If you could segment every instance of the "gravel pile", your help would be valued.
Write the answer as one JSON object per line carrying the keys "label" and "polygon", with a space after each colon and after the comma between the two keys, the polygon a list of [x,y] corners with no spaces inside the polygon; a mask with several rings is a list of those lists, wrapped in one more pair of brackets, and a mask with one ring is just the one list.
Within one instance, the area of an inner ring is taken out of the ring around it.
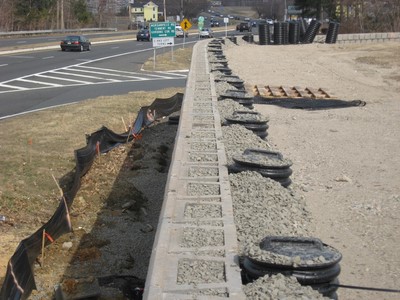
{"label": "gravel pile", "polygon": [[[311,215],[307,210],[304,199],[298,197],[292,189],[282,187],[280,183],[265,177],[256,172],[247,171],[229,175],[235,222],[239,244],[239,256],[246,256],[271,263],[293,265],[297,264],[291,258],[276,254],[260,249],[260,242],[267,236],[301,236],[308,237],[313,235],[310,231]],[[272,149],[267,142],[243,126],[235,124],[228,126],[227,118],[231,118],[238,111],[253,111],[241,105],[232,99],[218,100],[218,107],[221,119],[223,139],[228,165],[233,164],[233,157],[241,156],[247,148],[278,151],[278,149]],[[272,276],[265,276],[245,286],[244,290],[248,299],[324,299],[322,295],[310,287],[301,286],[295,277],[287,277],[280,274]],[[234,86],[221,80],[226,74],[214,70],[213,75],[218,79],[215,83],[217,98],[228,91],[236,90]],[[209,53],[209,59],[214,61],[213,53]],[[291,163],[289,159],[285,159],[285,163]],[[227,45],[223,47],[229,47],[230,42],[226,41]],[[195,193],[203,193],[197,189]]]}
{"label": "gravel pile", "polygon": [[274,300],[278,299],[293,300],[320,299],[327,299],[310,287],[305,287],[300,285],[294,277],[289,277],[278,274],[279,275],[268,276],[264,276],[253,282],[247,285],[243,288],[246,295],[248,299],[253,299]]}
{"label": "gravel pile", "polygon": [[264,177],[258,173],[249,171],[229,175],[230,179],[235,221],[239,243],[241,250],[241,255],[249,255],[267,252],[260,249],[259,244],[267,235],[294,236],[310,236],[308,226],[310,222],[310,214],[305,208],[305,202],[301,199],[294,196],[290,190],[284,188],[276,181]]}

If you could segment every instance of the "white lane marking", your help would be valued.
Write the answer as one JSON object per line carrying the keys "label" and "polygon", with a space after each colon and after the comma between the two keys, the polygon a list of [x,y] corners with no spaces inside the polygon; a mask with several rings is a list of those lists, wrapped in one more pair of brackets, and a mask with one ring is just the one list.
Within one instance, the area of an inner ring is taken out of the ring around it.
{"label": "white lane marking", "polygon": [[[21,87],[17,86],[9,85],[1,83],[0,82],[0,87],[4,87],[9,88],[20,90],[28,90],[28,88]],[[0,93],[4,93],[5,92],[0,92]],[[4,91],[7,92],[9,91]]]}
{"label": "white lane marking", "polygon": [[32,83],[44,85],[47,85],[55,87],[60,87],[63,85],[56,84],[45,82],[38,81],[26,79],[18,79],[18,81],[20,81]]}
{"label": "white lane marking", "polygon": [[178,71],[168,71],[165,73],[173,75],[180,77],[187,77],[187,75],[185,74],[181,74],[176,72]]}
{"label": "white lane marking", "polygon": [[[87,70],[81,69],[74,69],[75,72],[80,72],[84,73],[97,74],[109,76],[120,77],[127,77],[122,75],[109,73],[103,72],[95,72]],[[136,78],[138,78],[137,76]],[[110,80],[112,80],[111,78]]]}
{"label": "white lane marking", "polygon": [[27,111],[20,113],[10,115],[6,116],[0,117],[0,120],[6,119],[18,116],[24,115],[29,113],[41,111],[53,108],[61,107],[65,106],[80,103],[77,101],[65,104],[58,105],[52,106],[51,106],[44,108],[32,110]]}
{"label": "white lane marking", "polygon": [[[97,70],[103,70],[112,72],[117,73],[123,73],[135,75],[144,76],[142,75],[158,78],[171,78],[168,76],[164,76],[155,74],[151,74],[135,72],[124,71],[109,69],[101,68],[86,66],[80,66],[80,68],[92,69]],[[166,73],[170,74],[167,72],[166,72]],[[161,72],[160,74],[162,74]]]}
{"label": "white lane marking", "polygon": [[119,49],[121,47],[117,46],[115,47],[111,47],[111,49]]}
{"label": "white lane marking", "polygon": [[47,57],[43,57],[42,59],[44,60],[54,58],[54,56],[51,56]]}
{"label": "white lane marking", "polygon": [[[122,73],[126,74],[139,75],[139,77],[137,76],[125,76],[116,74],[108,73],[102,73],[112,76],[121,76],[129,78],[142,78],[143,75],[150,77],[161,78],[170,78],[170,76],[166,76],[154,74],[140,73],[135,72],[121,71],[110,69],[99,68],[86,66],[78,66],[79,68],[77,69],[75,69],[79,71],[82,69],[78,69],[80,68],[85,69],[91,69],[103,71],[107,71],[115,73]],[[97,74],[101,74],[100,72],[96,71],[95,73]],[[167,71],[166,74],[169,74]]]}
{"label": "white lane marking", "polygon": [[0,67],[7,66],[9,65],[7,64],[4,64],[0,65]]}
{"label": "white lane marking", "polygon": [[96,70],[101,70],[108,71],[116,73],[122,73],[135,75],[138,74],[142,74],[137,72],[124,71],[112,69],[104,68],[93,67],[87,66],[81,66],[81,68],[91,69]]}
{"label": "white lane marking", "polygon": [[80,74],[75,73],[68,73],[68,72],[69,71],[73,72],[72,71],[72,70],[65,70],[66,72],[58,71],[51,71],[50,73],[65,75],[70,76],[76,77],[80,77],[96,79],[100,80],[105,78],[93,76]]}
{"label": "white lane marking", "polygon": [[[88,84],[72,84],[57,86],[48,86],[40,87],[28,88],[24,88],[16,86],[6,85],[0,83],[0,87],[3,86],[16,89],[25,90],[38,90],[54,88],[65,87],[73,87],[85,85],[97,85],[104,84],[125,83],[132,82],[149,81],[153,81],[153,79],[147,78],[145,78],[136,80],[135,79],[129,80],[124,80],[104,81],[95,82]],[[17,92],[14,90],[10,90],[6,91],[0,91],[0,94],[3,94]],[[180,78],[163,78],[159,80],[178,80],[182,78]]]}
{"label": "white lane marking", "polygon": [[32,59],[36,57],[32,56],[26,56],[18,55],[14,55],[12,56],[8,56],[6,57],[13,58],[21,58]]}
{"label": "white lane marking", "polygon": [[18,41],[17,44],[22,44],[27,43],[27,41]]}
{"label": "white lane marking", "polygon": [[[112,58],[120,57],[153,50],[153,48],[147,48],[149,49],[144,49],[128,52],[118,54],[104,57],[92,60],[86,60],[80,63],[72,65],[65,67],[54,69],[32,74],[27,75],[17,78],[12,79],[2,82],[0,82],[0,86],[15,89],[8,91],[1,91],[0,94],[11,92],[15,92],[15,90],[34,90],[48,88],[48,87],[25,88],[8,84],[14,81],[18,81],[18,80],[36,76],[37,75],[41,75],[46,73],[51,72],[65,71],[69,69],[81,67],[90,68],[94,67],[83,66],[93,62],[106,60]],[[175,79],[180,79],[175,77],[167,76],[168,72],[164,72],[165,76],[153,74],[143,73],[138,73],[138,75],[145,76],[144,78],[138,78],[134,77],[129,80],[124,81],[128,82],[145,81],[151,80],[153,79],[148,77],[154,77],[154,79],[168,79],[166,80]],[[91,84],[98,84],[118,82],[123,82],[120,80],[113,80],[109,79],[109,80],[102,82],[95,82]],[[7,57],[24,58],[35,58],[30,56],[9,56]],[[74,84],[61,86],[64,87],[69,87],[84,84]],[[101,80],[104,78],[98,78]],[[112,71],[115,72],[115,70]],[[98,72],[95,73],[98,74]]]}
{"label": "white lane marking", "polygon": [[50,76],[46,75],[35,75],[38,77],[53,79],[63,81],[77,82],[83,84],[91,84],[91,82],[79,80],[69,79],[61,77]]}
{"label": "white lane marking", "polygon": [[[89,67],[84,67],[82,66],[77,69],[74,69],[74,72],[81,72],[85,73],[86,72],[96,74],[101,74],[109,76],[126,78],[137,79],[141,79],[144,77],[142,76],[130,76],[123,74],[104,73],[102,72],[96,71],[89,71],[84,69],[92,69]],[[105,70],[110,71],[115,73],[119,72],[116,70],[104,69]],[[164,76],[164,77],[161,78],[169,78]],[[98,69],[98,70],[102,70],[102,69]],[[129,75],[129,72],[125,72],[128,73]],[[139,75],[141,74],[136,74]]]}

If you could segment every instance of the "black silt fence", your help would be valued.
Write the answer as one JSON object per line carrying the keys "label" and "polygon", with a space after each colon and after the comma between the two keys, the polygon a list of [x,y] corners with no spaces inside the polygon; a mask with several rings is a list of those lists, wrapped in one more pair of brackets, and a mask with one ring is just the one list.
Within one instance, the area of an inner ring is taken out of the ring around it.
{"label": "black silt fence", "polygon": [[49,245],[62,235],[72,231],[72,225],[70,219],[69,211],[81,184],[81,179],[90,169],[96,157],[101,153],[105,153],[120,145],[136,139],[141,132],[143,130],[157,119],[167,116],[181,109],[183,97],[183,93],[178,93],[167,99],[155,99],[150,106],[142,107],[138,113],[137,117],[131,128],[127,132],[120,134],[115,133],[107,128],[103,127],[87,137],[86,146],[75,151],[76,166],[75,169],[74,181],[70,190],[63,192],[63,196],[59,201],[59,205],[50,220],[29,237],[21,241],[8,263],[6,275],[0,291],[0,300],[14,300],[27,299],[31,293],[36,287],[34,278],[33,267],[35,261],[41,252],[43,236],[45,241],[45,246]]}
{"label": "black silt fence", "polygon": [[321,22],[313,19],[308,27],[306,32],[302,40],[302,43],[308,44],[309,43],[313,43],[314,39],[320,28],[322,23]]}
{"label": "black silt fence", "polygon": [[326,36],[325,43],[332,44],[336,43],[339,31],[340,23],[336,22],[330,22],[329,24],[328,31]]}

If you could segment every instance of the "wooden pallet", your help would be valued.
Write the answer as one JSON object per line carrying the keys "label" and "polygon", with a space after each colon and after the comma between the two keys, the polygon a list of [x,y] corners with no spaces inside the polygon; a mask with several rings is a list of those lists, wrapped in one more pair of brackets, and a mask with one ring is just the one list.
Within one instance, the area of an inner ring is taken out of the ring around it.
{"label": "wooden pallet", "polygon": [[285,86],[271,86],[255,85],[253,88],[253,92],[255,96],[266,98],[307,98],[322,99],[326,99],[337,98],[325,88],[300,87],[298,86],[291,87]]}

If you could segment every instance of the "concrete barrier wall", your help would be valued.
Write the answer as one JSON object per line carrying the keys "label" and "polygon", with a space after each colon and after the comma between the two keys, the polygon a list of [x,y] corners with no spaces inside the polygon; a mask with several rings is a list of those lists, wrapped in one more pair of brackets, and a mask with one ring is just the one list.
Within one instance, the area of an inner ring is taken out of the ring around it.
{"label": "concrete barrier wall", "polygon": [[353,34],[339,34],[337,39],[337,43],[364,43],[379,42],[400,41],[400,32],[389,32],[385,33],[375,33]]}

